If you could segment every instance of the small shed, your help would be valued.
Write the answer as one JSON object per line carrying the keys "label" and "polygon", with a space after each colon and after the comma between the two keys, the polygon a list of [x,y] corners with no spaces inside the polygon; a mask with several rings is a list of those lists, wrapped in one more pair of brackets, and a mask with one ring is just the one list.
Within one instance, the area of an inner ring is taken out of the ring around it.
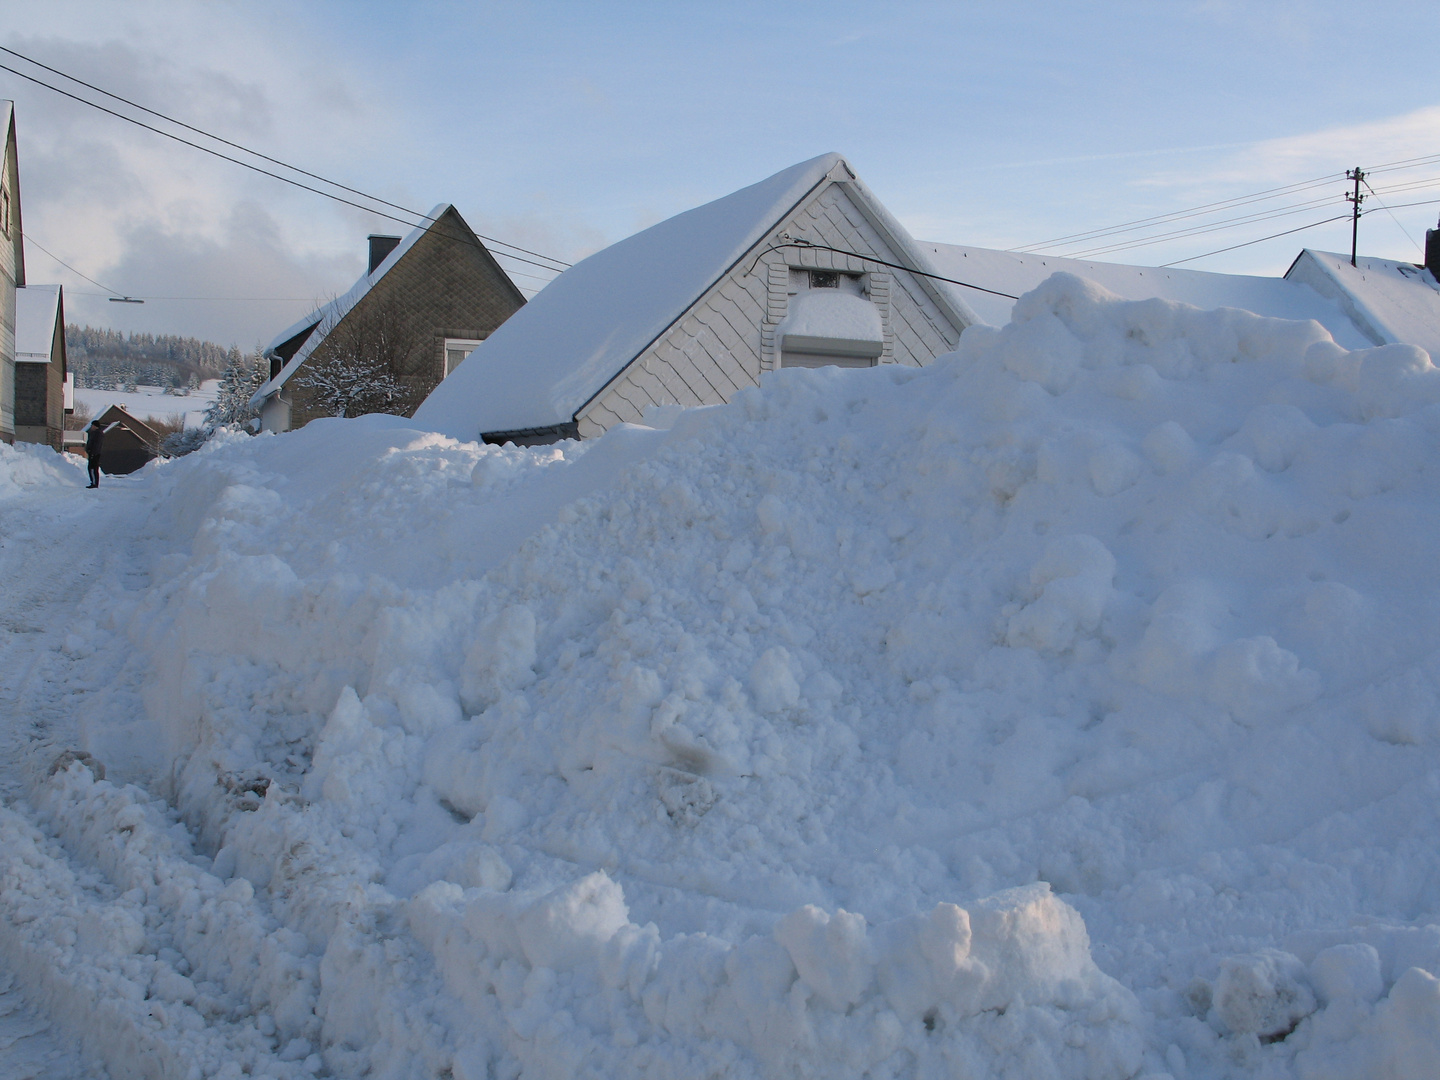
{"label": "small shed", "polygon": [[916,244],[839,154],[826,154],[653,226],[591,256],[562,273],[476,349],[464,366],[434,389],[415,414],[422,425],[460,439],[528,443],[598,435],[618,423],[640,420],[651,407],[716,405],[758,382],[762,373],[784,367],[922,365],[955,348],[962,330],[979,319],[965,302],[939,286]]}
{"label": "small shed", "polygon": [[67,405],[68,372],[64,331],[63,291],[61,285],[29,285],[16,291],[15,439],[21,441],[48,444],[58,451],[62,449]]}
{"label": "small shed", "polygon": [[112,405],[96,420],[106,429],[100,467],[107,475],[122,475],[134,472],[159,456],[161,435],[144,422],[134,417],[118,405]]}

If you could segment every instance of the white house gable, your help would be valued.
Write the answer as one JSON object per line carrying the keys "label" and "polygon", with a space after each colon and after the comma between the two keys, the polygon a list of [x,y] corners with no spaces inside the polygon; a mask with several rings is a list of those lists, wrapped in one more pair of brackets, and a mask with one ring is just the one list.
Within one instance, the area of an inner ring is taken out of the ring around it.
{"label": "white house gable", "polygon": [[883,362],[920,366],[955,347],[966,320],[943,312],[933,293],[915,274],[883,264],[905,264],[914,260],[888,242],[874,220],[884,213],[869,206],[869,195],[852,186],[848,168],[841,162],[832,174],[575,414],[580,437],[596,436],[617,423],[639,421],[650,406],[718,404],[758,382],[762,372],[784,366],[816,366],[827,362],[860,367]]}

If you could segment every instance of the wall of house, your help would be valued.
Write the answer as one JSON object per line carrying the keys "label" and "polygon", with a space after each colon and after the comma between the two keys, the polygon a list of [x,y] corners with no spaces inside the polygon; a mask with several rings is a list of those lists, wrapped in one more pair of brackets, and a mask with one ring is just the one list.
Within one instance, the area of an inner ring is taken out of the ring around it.
{"label": "wall of house", "polygon": [[0,180],[10,197],[10,232],[0,236],[0,441],[12,442],[15,434],[15,362],[16,286],[21,284],[17,237],[20,223],[19,204],[18,165],[13,120],[7,127],[7,137]]}
{"label": "wall of house", "polygon": [[[912,276],[844,255],[791,247],[760,256],[749,254],[605,388],[577,417],[580,437],[592,437],[621,422],[638,422],[649,406],[717,404],[728,400],[743,387],[758,384],[761,372],[779,367],[780,355],[775,330],[789,311],[790,268],[828,269],[864,275],[868,296],[882,314],[885,348],[878,362],[922,365],[955,347],[959,332]],[[827,183],[773,230],[761,249],[779,241],[781,234],[894,262],[901,261],[856,205],[843,184]]]}
{"label": "wall of house", "polygon": [[[413,392],[410,413],[444,377],[444,342],[447,338],[483,340],[524,303],[524,299],[483,246],[451,238],[469,235],[463,222],[452,210],[415,243],[348,313],[335,330],[343,328],[347,320],[360,319],[389,304],[408,312],[419,341],[405,369],[397,373]],[[299,371],[286,382],[291,428],[297,428],[325,413],[316,407],[312,393],[299,383]],[[331,336],[344,337],[332,331],[301,367],[324,362],[334,354],[328,347]]]}

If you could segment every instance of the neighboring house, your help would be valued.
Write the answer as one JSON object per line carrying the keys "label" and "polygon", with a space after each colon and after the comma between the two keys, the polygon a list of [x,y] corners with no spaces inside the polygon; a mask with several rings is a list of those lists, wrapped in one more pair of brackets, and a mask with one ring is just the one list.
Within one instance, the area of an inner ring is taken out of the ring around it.
{"label": "neighboring house", "polygon": [[1440,231],[1428,230],[1425,266],[1361,256],[1353,268],[1348,256],[1304,249],[1285,274],[1286,281],[1304,284],[1338,304],[1371,346],[1402,342],[1424,348],[1433,358],[1440,357],[1440,248]]}
{"label": "neighboring house", "polygon": [[62,449],[66,414],[70,408],[71,380],[68,372],[64,332],[63,290],[60,285],[30,285],[16,292],[15,440],[48,444],[58,451]]}
{"label": "neighboring house", "polygon": [[11,443],[15,437],[15,370],[16,290],[25,285],[15,120],[13,101],[0,101],[0,127],[5,133],[4,155],[0,165],[0,441]]}
{"label": "neighboring house", "polygon": [[143,421],[136,418],[117,405],[111,405],[96,421],[106,429],[101,459],[101,468],[107,475],[122,475],[136,471],[159,455],[161,435]]}
{"label": "neighboring house", "polygon": [[[1126,300],[1159,298],[1207,309],[1227,307],[1244,309],[1264,316],[1291,319],[1312,319],[1321,323],[1344,348],[1367,348],[1371,343],[1339,306],[1301,282],[1272,277],[1224,274],[1176,268],[1133,266],[926,242],[919,244],[936,274],[1018,298],[1056,272],[1067,272],[1092,281]],[[947,283],[946,287],[963,296],[986,322],[996,326],[1008,323],[1015,300]]]}
{"label": "neighboring house", "polygon": [[374,325],[389,333],[402,324],[408,344],[394,373],[418,402],[457,367],[470,352],[525,303],[524,297],[454,207],[444,203],[430,212],[430,223],[404,237],[370,236],[368,270],[347,293],[320,307],[278,335],[263,352],[270,364],[269,377],[252,398],[252,405],[260,410],[262,431],[287,431],[330,413],[322,409],[298,372],[331,362],[363,326]]}
{"label": "neighboring house", "polygon": [[915,243],[837,154],[826,154],[703,206],[678,215],[596,253],[562,273],[473,352],[469,362],[434,390],[415,414],[422,425],[463,440],[528,443],[594,436],[623,421],[638,421],[654,406],[719,404],[759,380],[764,371],[793,366],[923,365],[954,348],[964,328],[979,319],[965,301],[913,270],[929,269]]}

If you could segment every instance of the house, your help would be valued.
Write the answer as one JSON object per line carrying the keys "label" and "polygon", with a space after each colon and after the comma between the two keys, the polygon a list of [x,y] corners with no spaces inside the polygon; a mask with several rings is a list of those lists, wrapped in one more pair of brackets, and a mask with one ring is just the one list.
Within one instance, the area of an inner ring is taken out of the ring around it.
{"label": "house", "polygon": [[948,282],[944,286],[963,296],[988,324],[1003,325],[1009,321],[1016,298],[1033,289],[1052,274],[1063,271],[1091,280],[1124,299],[1137,300],[1159,298],[1207,309],[1227,307],[1244,309],[1266,317],[1319,321],[1344,348],[1368,348],[1371,343],[1339,305],[1301,281],[1271,277],[1224,274],[1178,268],[1133,266],[921,241],[920,248],[934,272],[946,278],[993,291],[987,293]]}
{"label": "house", "polygon": [[1286,272],[1285,280],[1306,285],[1339,306],[1366,340],[1366,346],[1403,342],[1423,348],[1434,358],[1440,355],[1440,230],[1427,230],[1426,262],[1422,265],[1359,256],[1352,267],[1349,256],[1304,249]]}
{"label": "house", "polygon": [[16,135],[13,100],[0,101],[0,127],[5,133],[4,155],[0,165],[0,441],[11,443],[15,437],[15,413],[16,291],[25,285]]}
{"label": "house", "polygon": [[457,438],[526,444],[597,435],[618,423],[639,420],[653,406],[718,404],[759,381],[762,372],[792,366],[922,365],[954,348],[962,331],[979,318],[965,301],[919,273],[929,267],[912,238],[868,190],[840,154],[826,154],[653,226],[589,257],[562,273],[474,351],[466,365],[436,388],[415,413],[418,423]]}
{"label": "house", "polygon": [[101,463],[102,471],[109,475],[123,475],[136,471],[159,455],[161,435],[143,421],[133,416],[118,405],[112,405],[95,420],[105,429]]}
{"label": "house", "polygon": [[383,362],[417,402],[459,366],[469,353],[526,303],[524,297],[454,207],[445,203],[432,210],[425,224],[404,237],[371,235],[367,270],[347,293],[321,306],[277,336],[263,352],[270,364],[269,377],[250,401],[260,412],[262,431],[286,431],[332,413],[324,408],[299,372],[323,370],[327,364],[344,363],[349,352],[362,346],[385,357]]}
{"label": "house", "polygon": [[63,289],[58,285],[31,285],[17,290],[15,334],[15,440],[48,444],[58,451],[62,449],[66,414],[72,407],[73,386],[67,364],[64,328]]}

